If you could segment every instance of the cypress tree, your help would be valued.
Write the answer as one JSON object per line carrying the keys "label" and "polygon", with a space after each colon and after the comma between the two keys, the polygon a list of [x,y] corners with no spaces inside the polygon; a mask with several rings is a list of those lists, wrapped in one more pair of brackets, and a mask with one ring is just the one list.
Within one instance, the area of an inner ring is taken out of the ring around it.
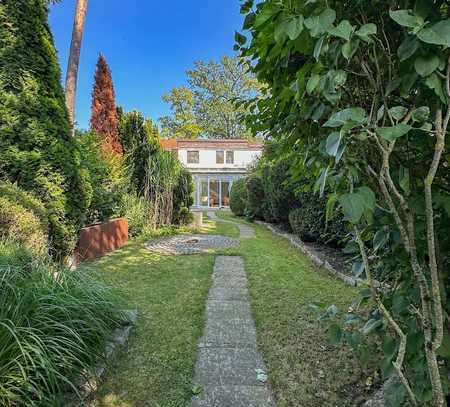
{"label": "cypress tree", "polygon": [[7,179],[18,184],[21,188],[34,192],[45,204],[49,213],[51,240],[55,254],[68,254],[75,243],[77,229],[82,225],[90,197],[90,184],[87,176],[80,168],[80,159],[77,141],[70,137],[70,126],[60,79],[61,75],[53,40],[48,24],[48,11],[47,0],[1,0],[0,5],[0,179]]}
{"label": "cypress tree", "polygon": [[100,54],[97,64],[95,74],[95,82],[92,94],[92,103],[91,130],[99,135],[103,138],[103,145],[105,150],[117,153],[122,155],[123,150],[119,140],[118,127],[118,115],[115,100],[115,95],[111,72],[104,56]]}

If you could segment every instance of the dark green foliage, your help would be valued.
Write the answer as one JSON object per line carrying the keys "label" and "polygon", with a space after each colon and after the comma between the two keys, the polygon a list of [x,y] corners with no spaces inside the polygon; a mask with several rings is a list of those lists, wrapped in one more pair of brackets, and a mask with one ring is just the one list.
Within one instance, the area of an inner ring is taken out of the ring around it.
{"label": "dark green foliage", "polygon": [[263,182],[260,176],[253,174],[248,176],[246,180],[247,198],[247,202],[245,215],[251,219],[264,219],[264,203],[266,198],[265,195]]}
{"label": "dark green foliage", "polygon": [[230,195],[230,207],[233,213],[238,216],[242,216],[245,214],[247,202],[247,196],[246,179],[240,179],[235,181],[234,180],[232,187]]}
{"label": "dark green foliage", "polygon": [[290,210],[298,205],[298,200],[296,196],[293,184],[289,174],[290,166],[289,162],[285,160],[279,160],[271,164],[266,164],[262,170],[262,177],[264,181],[264,186],[266,210],[265,219],[278,223],[287,224],[289,223],[289,214]]}
{"label": "dark green foliage", "polygon": [[298,198],[299,204],[299,208],[292,210],[289,214],[289,219],[292,230],[297,235],[305,242],[318,242],[335,246],[342,246],[343,240],[347,234],[346,224],[342,216],[338,216],[334,219],[326,221],[326,199],[321,199],[316,195],[309,193],[302,193]]}
{"label": "dark green foliage", "polygon": [[128,169],[130,180],[130,187],[139,194],[143,194],[145,189],[145,176],[147,167],[152,156],[157,152],[160,147],[158,130],[151,120],[144,118],[141,112],[133,111],[125,114],[119,107],[119,138],[125,154],[125,161]]}
{"label": "dark green foliage", "polygon": [[60,82],[60,72],[52,37],[47,22],[47,4],[42,0],[17,1],[13,0],[3,0],[0,5],[0,177],[16,183],[25,190],[32,191],[42,199],[49,213],[50,231],[52,253],[57,256],[66,255],[71,251],[75,242],[77,229],[84,223],[86,209],[89,204],[91,190],[86,172],[80,169],[80,154],[75,141],[70,137],[68,116],[66,111],[63,92]]}
{"label": "dark green foliage", "polygon": [[88,172],[90,184],[92,185],[91,201],[86,216],[86,223],[90,224],[106,220],[116,215],[120,212],[121,199],[126,187],[126,178],[124,172],[122,157],[116,153],[107,151],[102,148],[103,144],[103,138],[93,133],[82,133],[77,135],[79,142],[82,159],[81,163],[82,167]]}
{"label": "dark green foliage", "polygon": [[191,173],[187,169],[182,168],[178,177],[178,182],[174,189],[173,198],[173,209],[172,222],[175,224],[184,225],[188,224],[190,219],[189,212],[189,208],[193,205],[194,201],[193,197],[194,189],[194,185]]}

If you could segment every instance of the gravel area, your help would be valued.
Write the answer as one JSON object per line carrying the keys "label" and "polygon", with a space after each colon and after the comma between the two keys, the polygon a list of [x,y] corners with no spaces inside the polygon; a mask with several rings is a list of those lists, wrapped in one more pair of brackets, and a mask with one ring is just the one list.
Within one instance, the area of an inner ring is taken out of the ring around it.
{"label": "gravel area", "polygon": [[159,238],[148,241],[145,245],[148,250],[164,254],[175,255],[186,255],[202,253],[207,251],[220,249],[235,248],[239,246],[238,240],[223,236],[212,235],[188,234],[186,235],[181,235]]}

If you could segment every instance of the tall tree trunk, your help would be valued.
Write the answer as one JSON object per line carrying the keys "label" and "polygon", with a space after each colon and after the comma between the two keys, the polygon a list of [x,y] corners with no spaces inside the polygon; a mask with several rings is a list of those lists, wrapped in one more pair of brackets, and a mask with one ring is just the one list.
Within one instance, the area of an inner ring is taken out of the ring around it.
{"label": "tall tree trunk", "polygon": [[65,94],[66,104],[69,115],[72,131],[72,135],[74,135],[75,110],[76,94],[77,81],[79,64],[81,47],[85,21],[88,4],[88,0],[77,0],[77,4],[75,14],[72,36],[68,65],[66,77]]}

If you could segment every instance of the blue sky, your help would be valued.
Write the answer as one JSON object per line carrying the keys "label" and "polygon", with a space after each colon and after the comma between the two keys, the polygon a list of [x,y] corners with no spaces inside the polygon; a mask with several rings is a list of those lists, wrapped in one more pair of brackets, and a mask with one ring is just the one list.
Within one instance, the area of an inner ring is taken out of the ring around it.
{"label": "blue sky", "polygon": [[[184,84],[186,79],[185,71],[191,68],[195,60],[219,59],[224,54],[233,55],[234,31],[242,28],[242,18],[239,13],[240,4],[237,0],[90,0],[81,55],[77,97],[77,121],[80,128],[88,128],[90,115],[91,95],[95,65],[99,52],[104,54],[111,68],[116,92],[117,103],[127,110],[136,109],[155,120],[168,113],[168,107],[161,99],[162,94],[169,91],[172,87]],[[58,51],[64,78],[70,44],[73,16],[76,0],[64,0],[59,4],[51,7],[50,22]]]}

